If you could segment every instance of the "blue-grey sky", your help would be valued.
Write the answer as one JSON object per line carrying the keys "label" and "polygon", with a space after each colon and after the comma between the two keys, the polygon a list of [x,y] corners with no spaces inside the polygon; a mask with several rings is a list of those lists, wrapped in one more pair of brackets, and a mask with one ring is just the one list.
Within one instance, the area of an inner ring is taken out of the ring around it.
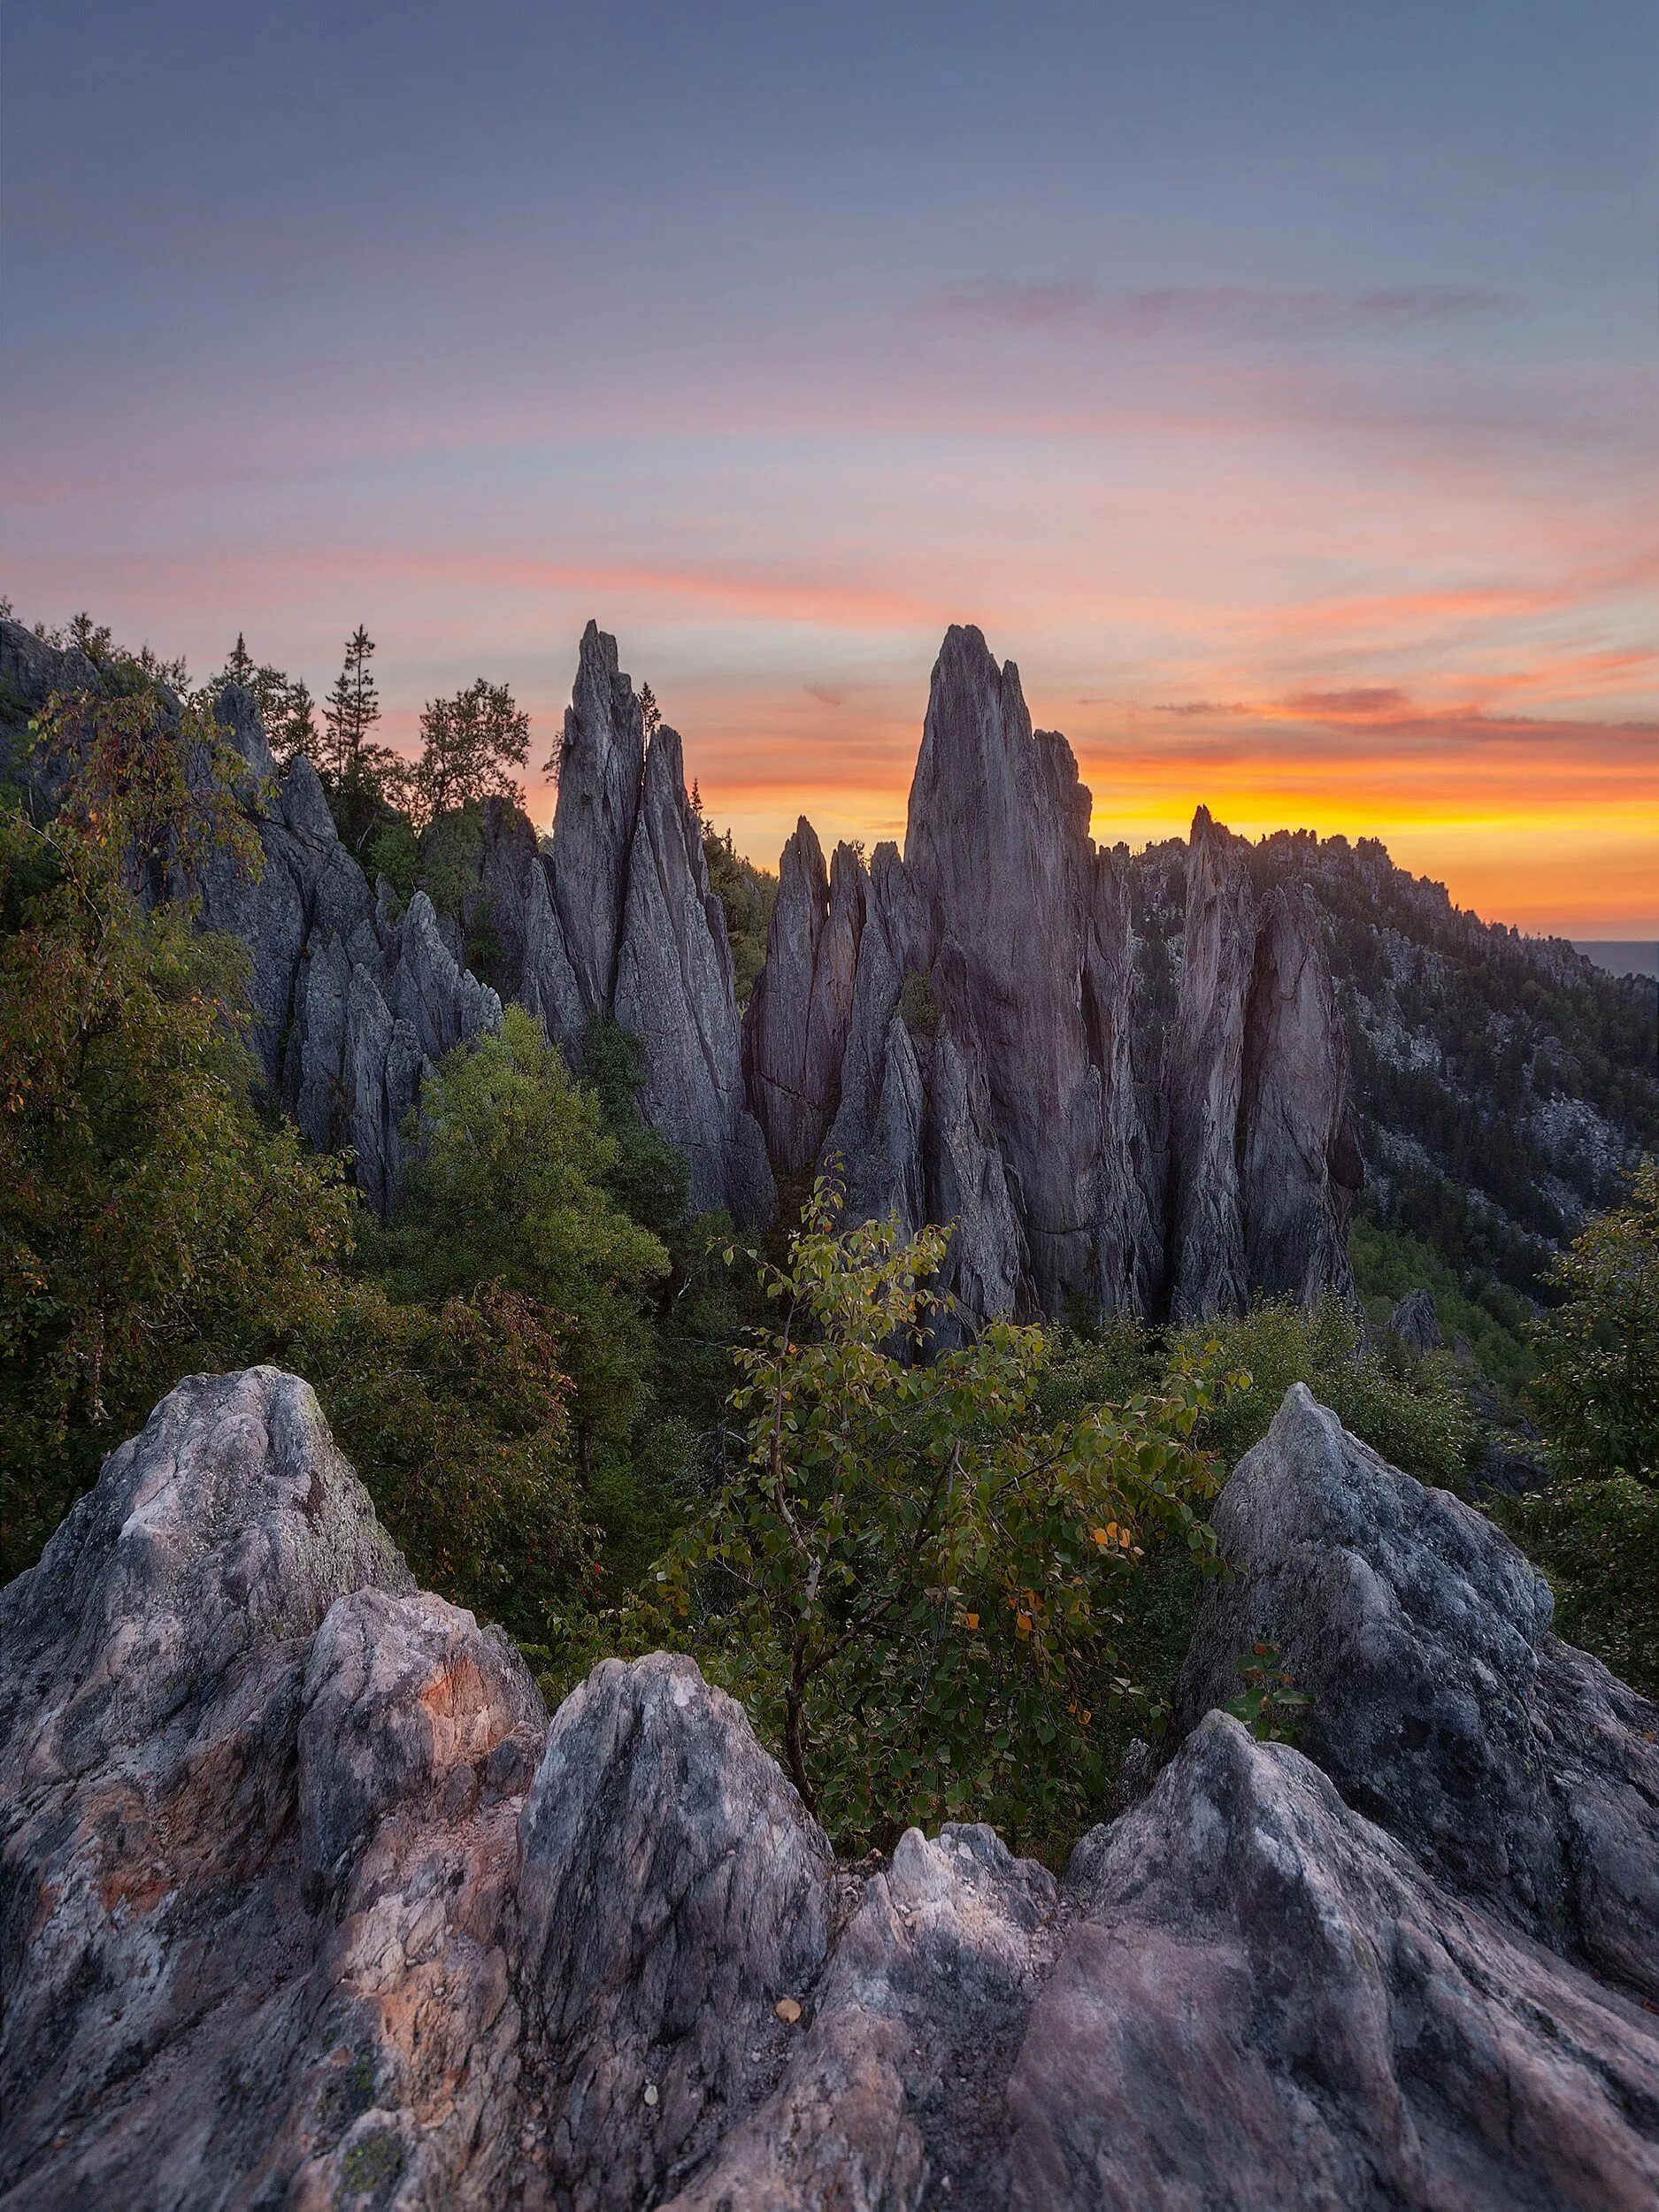
{"label": "blue-grey sky", "polygon": [[255,651],[325,687],[356,621],[374,634],[393,734],[409,736],[422,698],[483,673],[511,681],[545,734],[568,687],[580,623],[595,613],[681,728],[707,798],[764,859],[803,806],[829,834],[896,827],[939,630],[969,618],[1020,664],[1038,718],[1073,737],[1104,836],[1164,834],[1202,798],[1237,826],[1371,829],[1484,911],[1587,934],[1658,931],[1659,720],[1655,701],[1654,131],[1659,13],[1636,2],[978,6],[217,5],[8,0],[0,51],[5,504],[0,585],[30,618],[82,607],[209,670],[241,628]]}

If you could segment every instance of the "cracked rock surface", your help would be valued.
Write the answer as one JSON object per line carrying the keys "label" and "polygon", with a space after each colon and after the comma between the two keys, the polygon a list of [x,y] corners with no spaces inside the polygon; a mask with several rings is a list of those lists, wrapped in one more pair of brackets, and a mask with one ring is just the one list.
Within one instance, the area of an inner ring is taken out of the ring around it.
{"label": "cracked rock surface", "polygon": [[[518,1655],[502,1636],[413,1585],[299,1379],[262,1368],[180,1384],[0,1601],[1,2202],[10,2208],[1326,2208],[1637,2210],[1659,2192],[1659,2017],[1652,2009],[1655,1710],[1552,1637],[1538,1578],[1478,1516],[1384,1466],[1298,1389],[1225,1490],[1220,1515],[1241,1575],[1210,1599],[1188,1669],[1191,1729],[1141,1801],[1084,1838],[1060,1879],[972,1824],[905,1834],[885,1863],[841,1864],[735,1704],[681,1657],[603,1662],[549,1720]],[[1204,1701],[1227,1694],[1241,1638],[1272,1634],[1314,1698],[1302,1749],[1260,1741]]]}

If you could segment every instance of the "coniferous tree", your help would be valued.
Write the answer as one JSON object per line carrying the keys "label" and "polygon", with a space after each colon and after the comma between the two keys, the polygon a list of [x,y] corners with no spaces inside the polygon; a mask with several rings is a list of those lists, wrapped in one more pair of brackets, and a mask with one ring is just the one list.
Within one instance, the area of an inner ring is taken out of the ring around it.
{"label": "coniferous tree", "polygon": [[377,687],[369,664],[376,647],[361,624],[348,640],[342,669],[325,705],[325,764],[330,775],[342,786],[361,780],[364,753],[369,730],[380,718]]}
{"label": "coniferous tree", "polygon": [[371,741],[369,733],[380,716],[380,706],[370,662],[376,646],[361,625],[348,640],[344,664],[323,708],[325,730],[321,771],[337,830],[349,847],[359,855],[407,797],[408,767],[389,747]]}

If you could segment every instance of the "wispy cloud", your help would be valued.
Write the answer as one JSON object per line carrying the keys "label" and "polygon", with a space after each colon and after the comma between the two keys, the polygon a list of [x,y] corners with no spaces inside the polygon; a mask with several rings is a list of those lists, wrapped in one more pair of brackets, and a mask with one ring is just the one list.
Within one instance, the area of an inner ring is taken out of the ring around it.
{"label": "wispy cloud", "polygon": [[1433,324],[1499,312],[1516,304],[1512,296],[1496,290],[1432,284],[1351,290],[1280,289],[1244,285],[1109,288],[1080,277],[1036,281],[1004,275],[989,275],[939,289],[927,303],[930,314],[949,320],[1019,330],[1055,329],[1071,334],[1097,334],[1149,340],[1190,334],[1210,340],[1266,341],[1386,336]]}

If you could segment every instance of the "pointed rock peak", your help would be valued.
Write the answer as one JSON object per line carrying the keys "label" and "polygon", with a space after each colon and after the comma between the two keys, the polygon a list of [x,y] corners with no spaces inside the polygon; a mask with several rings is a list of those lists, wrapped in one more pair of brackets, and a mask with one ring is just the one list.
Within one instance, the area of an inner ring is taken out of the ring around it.
{"label": "pointed rock peak", "polygon": [[952,625],[947,631],[932,674],[926,731],[932,733],[936,720],[959,721],[964,710],[998,713],[1010,730],[1030,737],[1030,726],[1017,665],[1011,661],[999,664],[978,626]]}
{"label": "pointed rock peak", "polygon": [[617,640],[590,619],[582,635],[571,706],[565,716],[566,743],[590,732],[607,730],[627,744],[630,750],[643,748],[641,711],[629,676],[620,671]]}
{"label": "pointed rock peak", "polygon": [[795,832],[782,849],[780,863],[780,882],[781,887],[798,881],[810,887],[816,906],[826,906],[829,894],[829,879],[821,845],[809,819],[803,815],[798,818]]}

